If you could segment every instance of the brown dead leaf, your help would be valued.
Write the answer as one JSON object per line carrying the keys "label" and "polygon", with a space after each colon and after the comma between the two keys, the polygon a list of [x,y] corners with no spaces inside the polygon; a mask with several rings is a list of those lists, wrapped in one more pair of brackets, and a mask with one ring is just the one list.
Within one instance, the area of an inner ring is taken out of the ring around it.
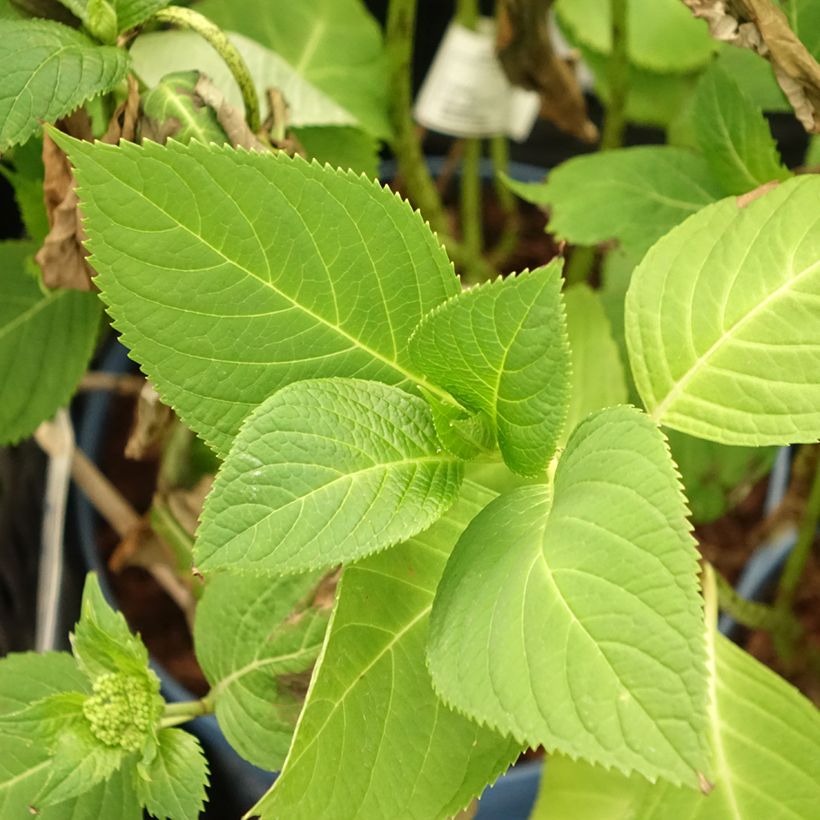
{"label": "brown dead leaf", "polygon": [[138,398],[131,430],[125,449],[125,456],[136,461],[157,458],[174,418],[173,410],[162,402],[157,391],[149,381],[144,382]]}
{"label": "brown dead leaf", "polygon": [[138,82],[133,75],[128,75],[128,91],[126,99],[120,104],[114,112],[105,133],[101,138],[101,142],[116,145],[122,140],[131,141],[135,140],[137,122],[139,118],[140,98]]}
{"label": "brown dead leaf", "polygon": [[551,121],[562,130],[586,142],[594,142],[598,137],[598,130],[588,117],[586,103],[575,73],[573,62],[559,56],[554,51],[548,28],[548,12],[554,0],[502,0],[497,31],[497,53],[508,79],[515,85],[538,92],[542,102],[540,116]]}
{"label": "brown dead leaf", "polygon": [[783,10],[772,0],[683,0],[695,16],[707,20],[712,36],[719,40],[754,51],[771,63],[778,83],[792,106],[798,119],[809,133],[820,133],[820,65],[793,31]]}
{"label": "brown dead leaf", "polygon": [[267,152],[267,147],[257,138],[248,125],[241,110],[227,103],[221,91],[205,76],[201,75],[194,88],[195,93],[200,97],[202,101],[214,110],[219,124],[225,132],[232,146],[260,152]]}

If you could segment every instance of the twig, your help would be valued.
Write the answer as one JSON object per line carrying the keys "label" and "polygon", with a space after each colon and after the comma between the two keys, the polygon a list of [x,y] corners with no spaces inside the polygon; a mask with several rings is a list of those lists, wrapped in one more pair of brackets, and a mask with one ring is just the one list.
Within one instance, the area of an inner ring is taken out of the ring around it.
{"label": "twig", "polygon": [[144,378],[135,374],[121,374],[102,371],[89,371],[83,377],[78,386],[79,391],[109,391],[118,395],[129,396],[138,396],[145,382]]}
{"label": "twig", "polygon": [[622,143],[626,122],[626,107],[629,87],[628,16],[628,0],[610,0],[611,28],[612,45],[608,67],[609,93],[600,147],[603,150],[609,150],[619,147]]}
{"label": "twig", "polygon": [[501,207],[504,218],[501,236],[490,254],[490,263],[497,268],[501,267],[515,248],[519,240],[520,222],[517,200],[514,195],[501,179],[501,174],[507,173],[509,162],[509,146],[506,136],[497,136],[490,139],[490,153],[494,174],[494,183],[496,196]]}
{"label": "twig", "polygon": [[[481,258],[483,246],[480,169],[481,143],[480,139],[465,139],[460,191],[460,212],[463,248],[468,260],[477,260]],[[476,276],[473,264],[468,264],[466,279],[474,280]]]}

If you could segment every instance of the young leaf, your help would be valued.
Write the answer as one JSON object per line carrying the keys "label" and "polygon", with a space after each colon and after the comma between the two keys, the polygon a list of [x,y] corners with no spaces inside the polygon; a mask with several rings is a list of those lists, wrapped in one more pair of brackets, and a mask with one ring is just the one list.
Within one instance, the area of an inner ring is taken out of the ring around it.
{"label": "young leaf", "polygon": [[387,548],[426,529],[449,508],[457,496],[463,473],[460,459],[440,449],[429,409],[422,399],[381,383],[350,379],[299,381],[275,393],[251,415],[241,429],[205,503],[193,558],[201,571],[228,569],[280,574],[333,566]]}
{"label": "young leaf", "polygon": [[289,681],[298,682],[309,673],[322,645],[327,621],[326,612],[305,605],[305,601],[316,588],[319,578],[316,573],[279,579],[225,573],[209,578],[204,594],[197,607],[195,627],[195,642],[197,659],[212,688],[209,697],[214,703],[217,720],[232,746],[245,758],[263,769],[274,771],[281,768],[301,706],[301,700]]}
{"label": "young leaf", "polygon": [[684,498],[663,436],[647,417],[631,407],[616,407],[591,415],[576,428],[557,467],[553,491],[546,485],[519,488],[499,497],[473,520],[457,544],[439,586],[431,618],[428,660],[436,689],[446,702],[524,743],[600,763],[697,788],[699,776],[708,766],[704,737],[707,687],[702,615],[697,580],[697,554],[689,529]]}
{"label": "young leaf", "polygon": [[430,529],[402,545],[345,568],[329,632],[285,766],[273,788],[253,810],[265,820],[291,816],[346,818],[399,817],[442,818],[456,813],[512,762],[520,750],[515,744],[449,710],[436,698],[424,662],[429,613],[434,592],[450,550],[468,521],[494,494],[474,484],[468,484],[452,509]]}
{"label": "young leaf", "polygon": [[546,182],[527,184],[507,180],[508,186],[518,195],[534,204],[549,206],[551,211],[549,231],[575,244],[590,245],[616,238],[627,251],[643,254],[654,242],[687,217],[724,195],[704,159],[686,150],[664,146],[649,146],[615,150],[572,158],[551,172]]}
{"label": "young leaf", "polygon": [[623,365],[599,296],[586,285],[581,284],[569,288],[564,295],[566,310],[567,329],[571,354],[571,383],[569,407],[564,433],[565,441],[582,420],[594,411],[627,402],[627,390]]}
{"label": "young leaf", "polygon": [[151,815],[159,820],[187,820],[198,817],[204,806],[206,787],[208,783],[208,764],[197,738],[182,729],[165,728],[159,731],[157,753],[151,762],[143,768],[138,768],[134,778],[139,801]]}
{"label": "young leaf", "polygon": [[695,436],[729,444],[758,445],[816,441],[820,435],[820,312],[817,307],[820,278],[820,235],[816,205],[820,191],[820,180],[812,175],[787,181],[744,207],[731,197],[696,214],[656,244],[634,272],[626,302],[626,331],[633,376],[646,408],[657,422]]}
{"label": "young leaf", "polygon": [[276,155],[262,155],[194,143],[112,147],[76,142],[54,135],[69,151],[81,185],[80,196],[101,293],[126,341],[165,400],[179,412],[183,420],[225,456],[243,419],[276,389],[296,380],[330,376],[352,376],[408,386],[424,380],[412,371],[406,341],[424,314],[459,291],[458,283],[443,249],[417,214],[392,193],[363,178]]}
{"label": "young leaf", "polygon": [[384,49],[380,28],[360,0],[304,0],[287,6],[262,0],[247,0],[240,6],[231,0],[205,0],[199,7],[200,11],[226,30],[238,32],[257,41],[285,59],[300,76],[317,87],[353,115],[363,128],[376,137],[387,138],[391,132],[387,114],[387,91]]}
{"label": "young leaf", "polygon": [[714,65],[701,77],[691,113],[695,120],[698,143],[715,177],[727,194],[744,194],[772,180],[786,180],[791,174],[782,164],[767,122],[760,111],[726,72]]}
{"label": "young leaf", "polygon": [[13,145],[24,142],[38,130],[42,121],[52,122],[70,113],[86,100],[112,88],[125,77],[128,66],[128,56],[126,50],[110,46],[100,46],[81,33],[59,23],[45,20],[0,20],[0,154]]}
{"label": "young leaf", "polygon": [[25,269],[36,248],[33,243],[8,241],[0,243],[0,371],[4,387],[0,411],[0,443],[13,443],[31,434],[42,421],[50,418],[59,407],[67,403],[82,375],[92,354],[101,312],[99,302],[94,294],[67,290],[43,291],[34,276]]}
{"label": "young leaf", "polygon": [[561,293],[561,261],[557,260],[542,268],[483,285],[460,294],[424,318],[410,340],[410,350],[415,366],[435,383],[449,391],[469,410],[484,414],[497,438],[503,459],[511,469],[523,475],[534,475],[544,470],[553,454],[564,424],[569,396],[569,353]]}

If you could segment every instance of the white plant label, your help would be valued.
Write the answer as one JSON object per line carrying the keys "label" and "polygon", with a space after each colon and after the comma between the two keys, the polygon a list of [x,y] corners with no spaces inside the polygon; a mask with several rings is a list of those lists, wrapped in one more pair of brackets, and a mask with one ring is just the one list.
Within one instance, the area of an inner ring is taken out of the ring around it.
{"label": "white plant label", "polygon": [[532,129],[540,107],[538,93],[510,85],[495,52],[495,22],[490,18],[481,18],[476,32],[454,22],[449,26],[416,100],[414,116],[420,124],[432,130],[457,137],[486,137],[505,134],[518,141],[526,139]]}

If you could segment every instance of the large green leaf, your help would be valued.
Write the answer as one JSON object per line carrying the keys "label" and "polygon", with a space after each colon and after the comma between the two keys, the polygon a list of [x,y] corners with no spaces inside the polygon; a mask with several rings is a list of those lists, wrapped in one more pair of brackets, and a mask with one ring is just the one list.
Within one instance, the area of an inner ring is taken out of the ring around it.
{"label": "large green leaf", "polygon": [[727,194],[742,194],[770,181],[787,179],[791,174],[782,164],[767,122],[760,110],[741,90],[737,83],[724,71],[714,65],[701,77],[692,110],[699,146],[715,176]]}
{"label": "large green leaf", "polygon": [[419,216],[391,192],[363,178],[276,155],[263,155],[195,143],[112,147],[70,141],[57,135],[75,163],[98,284],[118,329],[167,403],[176,408],[184,421],[224,455],[244,418],[276,389],[299,379],[351,375],[407,386],[424,380],[412,371],[406,341],[424,314],[459,291],[458,283],[446,254]]}
{"label": "large green leaf", "polygon": [[[658,72],[688,72],[705,65],[717,48],[715,41],[710,37],[706,22],[695,19],[687,7],[678,0],[628,0],[628,46],[630,61],[639,67]],[[554,6],[561,22],[571,33],[574,39],[603,54],[610,53],[612,40],[611,10],[609,0],[558,0]]]}
{"label": "large green leaf", "polygon": [[789,180],[742,208],[733,197],[708,207],[663,238],[649,252],[634,273],[626,301],[626,331],[633,376],[647,410],[660,423],[689,434],[729,444],[758,445],[816,441],[820,434],[820,295],[820,220],[816,207],[820,193],[820,179],[810,176]]}
{"label": "large green leaf", "polygon": [[410,348],[415,365],[435,383],[449,391],[468,409],[485,415],[497,439],[504,461],[515,471],[525,475],[534,475],[544,470],[553,454],[564,424],[569,396],[569,353],[561,293],[561,261],[557,260],[542,268],[482,285],[458,295],[426,317],[411,337]]}
{"label": "large green leaf", "polygon": [[593,411],[627,402],[627,390],[623,366],[618,348],[612,336],[610,325],[598,294],[582,284],[569,288],[564,294],[568,335],[571,353],[571,392],[564,437],[565,441],[578,424]]}
{"label": "large green leaf", "polygon": [[462,461],[441,449],[427,404],[420,398],[384,384],[353,379],[304,380],[281,389],[260,405],[243,425],[205,503],[193,557],[200,571],[224,569],[281,574],[337,565],[392,546],[426,529],[454,503],[463,475]]}
{"label": "large green leaf", "polygon": [[98,45],[81,33],[56,22],[41,20],[0,20],[0,153],[15,144],[24,142],[39,129],[41,122],[52,122],[68,114],[88,99],[109,90],[125,77],[128,66],[128,55],[123,49]]}
{"label": "large green leaf", "polygon": [[26,268],[36,248],[32,242],[2,242],[0,246],[0,378],[4,386],[0,412],[0,443],[15,442],[31,434],[42,421],[50,418],[59,407],[67,403],[86,368],[96,338],[101,311],[99,302],[94,294],[66,290],[44,291]]}
{"label": "large green leaf", "polygon": [[684,219],[724,195],[703,158],[685,150],[669,147],[650,146],[622,149],[573,158],[551,172],[545,183],[527,184],[507,181],[513,191],[528,201],[550,207],[549,231],[575,244],[590,245],[616,238],[629,251],[642,254],[659,238]]}
{"label": "large green leaf", "polygon": [[704,734],[707,691],[704,632],[697,578],[697,556],[677,475],[662,434],[646,416],[628,406],[599,411],[576,428],[558,465],[553,489],[547,485],[518,488],[499,497],[473,520],[457,544],[440,583],[431,617],[429,663],[436,689],[449,704],[523,742],[620,769],[695,787],[709,766]]}
{"label": "large green leaf", "polygon": [[494,494],[476,485],[466,483],[460,501],[432,528],[402,545],[345,568],[328,636],[283,771],[273,788],[254,809],[265,819],[286,817],[294,820],[416,817],[428,820],[450,816],[466,805],[516,757],[520,747],[446,708],[435,695],[424,662],[430,608],[435,590],[449,552],[466,524]]}
{"label": "large green leaf", "polygon": [[199,5],[200,11],[226,30],[234,31],[254,39],[286,60],[297,74],[321,90],[354,116],[363,127],[376,137],[388,137],[391,130],[387,116],[387,98],[386,69],[381,29],[360,0],[303,0],[292,4],[272,3],[267,0],[245,0],[241,5],[231,0],[207,0]]}
{"label": "large green leaf", "polygon": [[320,579],[314,574],[275,579],[245,575],[218,574],[210,578],[196,612],[195,641],[197,659],[212,688],[210,694],[220,726],[231,744],[242,756],[261,768],[273,771],[281,768],[301,706],[298,688],[293,685],[310,671],[322,645],[327,619],[325,613],[309,606],[309,597]]}
{"label": "large green leaf", "polygon": [[714,767],[715,788],[707,795],[661,783],[651,784],[637,776],[629,777],[562,756],[550,757],[532,820],[563,820],[571,816],[586,820],[666,820],[671,817],[692,820],[748,820],[765,817],[771,820],[811,820],[820,805],[820,713],[795,688],[712,629],[710,639],[711,702],[709,725]]}

